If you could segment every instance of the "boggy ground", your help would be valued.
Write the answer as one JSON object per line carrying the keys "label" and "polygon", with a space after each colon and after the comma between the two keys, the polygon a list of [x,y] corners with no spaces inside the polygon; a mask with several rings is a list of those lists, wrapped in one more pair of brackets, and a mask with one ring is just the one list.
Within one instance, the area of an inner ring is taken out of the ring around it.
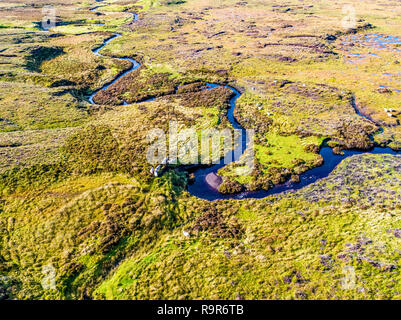
{"label": "boggy ground", "polygon": [[[400,156],[366,154],[346,159],[329,177],[299,191],[256,200],[207,202],[190,196],[185,190],[188,180],[186,174],[172,169],[158,179],[149,174],[151,166],[146,160],[148,129],[160,128],[167,132],[169,120],[177,121],[179,129],[229,126],[225,115],[231,91],[223,87],[202,92],[205,82],[232,84],[243,93],[238,101],[235,115],[243,127],[256,129],[256,170],[250,175],[242,175],[241,164],[235,163],[221,170],[229,186],[235,181],[251,189],[266,188],[298,175],[322,162],[317,150],[328,137],[337,153],[343,148],[368,148],[373,144],[369,137],[383,127],[374,137],[376,142],[396,148],[400,146],[399,95],[396,90],[382,90],[382,86],[394,87],[400,70],[397,44],[380,50],[380,59],[371,55],[355,64],[349,62],[349,49],[362,54],[375,50],[351,39],[373,33],[399,35],[400,9],[397,3],[357,2],[357,29],[349,30],[341,28],[343,2],[253,1],[107,1],[101,2],[51,1],[57,11],[57,26],[50,33],[38,30],[43,2],[16,1],[0,4],[0,221],[0,299],[80,298],[115,299],[200,299],[382,299],[399,298],[400,178]],[[112,57],[132,57],[141,62],[142,67],[95,96],[96,106],[88,104],[87,97],[130,67],[128,63]],[[103,58],[91,52],[114,32],[123,34],[102,50]],[[55,289],[42,286],[49,270],[55,271]],[[133,23],[130,11],[139,12],[139,21]],[[158,97],[153,102],[135,103],[149,97]],[[391,81],[384,80],[383,73],[392,73]],[[351,287],[344,285],[344,279],[351,279]],[[97,12],[88,9],[102,5]]]}
{"label": "boggy ground", "polygon": [[[274,196],[262,200],[230,201],[219,201],[212,206],[207,202],[189,196],[184,190],[186,177],[172,172],[151,182],[125,174],[104,173],[76,176],[50,183],[44,181],[33,190],[26,188],[3,196],[1,225],[2,235],[2,279],[3,297],[16,298],[41,298],[152,299],[168,298],[183,299],[199,298],[222,299],[345,299],[389,299],[398,297],[399,283],[400,199],[398,194],[400,157],[396,156],[361,155],[347,159],[327,178],[293,194]],[[41,284],[44,265],[53,267],[56,272],[56,289],[44,290]],[[354,285],[349,288],[342,284],[350,278]]]}
{"label": "boggy ground", "polygon": [[[395,73],[398,67],[393,53],[385,49],[381,61],[368,61],[367,67],[352,70],[342,52],[343,40],[355,33],[376,32],[381,29],[392,29],[388,25],[381,27],[361,15],[354,30],[342,29],[339,16],[325,16],[324,22],[317,14],[324,4],[297,5],[293,4],[270,4],[239,2],[228,7],[221,1],[217,6],[191,3],[166,6],[155,3],[151,10],[141,12],[139,21],[128,26],[132,31],[108,46],[105,52],[111,51],[121,56],[141,56],[142,68],[100,94],[97,101],[111,103],[116,99],[119,104],[126,98],[128,102],[138,101],[147,97],[173,93],[178,81],[186,82],[190,73],[193,81],[204,80],[219,82],[230,81],[244,93],[236,110],[236,116],[244,127],[256,127],[257,170],[250,176],[243,176],[242,164],[233,164],[219,172],[227,178],[220,191],[233,191],[233,179],[244,186],[237,186],[237,190],[267,188],[290,177],[297,180],[300,173],[321,163],[319,156],[312,154],[326,137],[330,137],[337,153],[342,148],[355,148],[366,149],[372,146],[369,136],[383,126],[383,132],[375,136],[376,142],[399,149],[398,93],[382,94],[377,80],[385,67]],[[274,140],[277,135],[282,137],[279,148],[268,147],[267,138]],[[305,145],[306,150],[294,150],[297,144]],[[278,160],[284,154],[289,154],[285,162]],[[375,82],[371,80],[373,72],[378,72]],[[369,117],[370,121],[358,115],[357,111]],[[306,141],[301,140],[305,136],[317,137]],[[395,111],[390,115],[383,110],[388,109]],[[370,3],[370,9],[375,8],[375,3]],[[265,136],[265,131],[270,131],[270,137]],[[272,152],[272,161],[267,157]],[[285,138],[294,134],[291,140]]]}
{"label": "boggy ground", "polygon": [[[312,86],[298,82],[272,80],[268,82],[259,81],[252,86],[253,92],[245,93],[239,100],[234,115],[246,129],[254,129],[256,134],[255,141],[255,150],[256,166],[252,173],[248,175],[241,174],[247,166],[239,162],[230,164],[218,172],[225,177],[232,177],[237,181],[245,185],[248,190],[269,189],[274,185],[285,182],[289,178],[297,181],[300,174],[314,167],[321,165],[323,160],[319,153],[320,146],[325,139],[330,138],[329,144],[333,147],[333,152],[341,152],[341,149],[368,149],[374,146],[370,136],[380,129],[374,123],[356,114],[352,94],[336,88],[321,84]],[[230,190],[232,183],[227,179],[220,188],[221,191]]]}

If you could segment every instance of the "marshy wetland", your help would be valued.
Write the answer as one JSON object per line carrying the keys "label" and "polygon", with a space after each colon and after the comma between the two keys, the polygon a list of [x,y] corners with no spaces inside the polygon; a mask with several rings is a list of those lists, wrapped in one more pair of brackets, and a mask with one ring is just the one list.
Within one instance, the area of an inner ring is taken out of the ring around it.
{"label": "marshy wetland", "polygon": [[[55,25],[45,31],[41,26],[45,1],[16,1],[0,4],[0,299],[400,299],[401,179],[401,91],[401,9],[396,1],[351,1],[357,9],[356,27],[349,29],[342,27],[344,1],[244,1],[220,0],[154,1],[148,0],[50,1],[55,11]],[[215,128],[254,129],[255,168],[249,174],[240,161],[186,170],[182,165],[170,165],[160,177],[152,176],[146,154],[149,144],[146,132],[154,127],[167,131],[172,120],[178,124],[178,130]],[[50,288],[42,285],[48,269],[54,270],[56,284]],[[352,270],[354,287],[344,287],[345,270]],[[216,189],[207,185],[207,176],[219,177]]]}

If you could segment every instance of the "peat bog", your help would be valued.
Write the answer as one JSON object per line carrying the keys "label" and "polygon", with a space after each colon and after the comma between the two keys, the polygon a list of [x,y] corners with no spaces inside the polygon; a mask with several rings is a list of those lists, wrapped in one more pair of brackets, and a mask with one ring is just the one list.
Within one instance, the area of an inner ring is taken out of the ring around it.
{"label": "peat bog", "polygon": [[[218,1],[110,0],[82,2],[74,0],[28,1],[0,2],[0,299],[400,299],[401,201],[401,109],[400,105],[401,75],[401,8],[396,1],[336,1]],[[168,133],[170,121],[175,121],[179,132],[189,128],[254,130],[254,169],[245,171],[247,138],[237,144],[244,156],[230,163],[205,166],[170,165],[156,178],[145,156],[151,144],[146,133],[156,127]],[[56,11],[55,27],[42,31],[43,6],[51,4]],[[344,4],[356,7],[356,25],[350,29],[342,26]],[[42,286],[47,270],[54,270],[54,286]],[[352,270],[353,288],[344,287],[345,270]]]}

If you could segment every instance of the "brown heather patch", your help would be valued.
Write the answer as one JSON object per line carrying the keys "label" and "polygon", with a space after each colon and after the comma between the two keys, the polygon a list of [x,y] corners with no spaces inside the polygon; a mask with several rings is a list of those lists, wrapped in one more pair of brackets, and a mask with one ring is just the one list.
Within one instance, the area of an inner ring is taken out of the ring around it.
{"label": "brown heather patch", "polygon": [[228,179],[230,178],[224,177],[222,182],[218,189],[219,192],[223,194],[234,194],[241,193],[243,190],[244,192],[244,187],[238,182],[234,180],[232,180]]}
{"label": "brown heather patch", "polygon": [[240,238],[244,231],[242,227],[238,222],[236,218],[231,219],[231,222],[227,221],[227,218],[222,215],[215,207],[211,207],[206,210],[201,216],[197,218],[191,230],[195,233],[198,233],[206,231],[213,237],[222,238]]}
{"label": "brown heather patch", "polygon": [[205,108],[215,107],[221,111],[229,108],[229,104],[227,103],[230,98],[233,94],[231,90],[225,87],[218,87],[206,91],[204,90],[196,92],[179,94],[178,97],[182,106],[190,108],[199,107],[207,107]]}

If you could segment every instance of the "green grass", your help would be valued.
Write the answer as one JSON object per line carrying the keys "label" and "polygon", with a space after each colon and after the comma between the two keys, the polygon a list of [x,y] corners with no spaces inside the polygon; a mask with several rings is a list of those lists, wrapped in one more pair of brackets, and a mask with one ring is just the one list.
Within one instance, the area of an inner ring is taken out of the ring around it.
{"label": "green grass", "polygon": [[152,8],[161,6],[161,1],[159,0],[141,0],[137,2],[138,5],[143,7],[143,10],[148,10]]}
{"label": "green grass", "polygon": [[269,133],[265,135],[268,142],[268,146],[256,146],[256,157],[261,164],[274,164],[281,167],[290,168],[295,165],[294,161],[301,159],[307,162],[315,160],[317,156],[316,154],[305,150],[305,147],[310,144],[318,146],[322,143],[323,139],[315,137],[301,138],[295,135],[287,136],[281,136],[274,133]]}

